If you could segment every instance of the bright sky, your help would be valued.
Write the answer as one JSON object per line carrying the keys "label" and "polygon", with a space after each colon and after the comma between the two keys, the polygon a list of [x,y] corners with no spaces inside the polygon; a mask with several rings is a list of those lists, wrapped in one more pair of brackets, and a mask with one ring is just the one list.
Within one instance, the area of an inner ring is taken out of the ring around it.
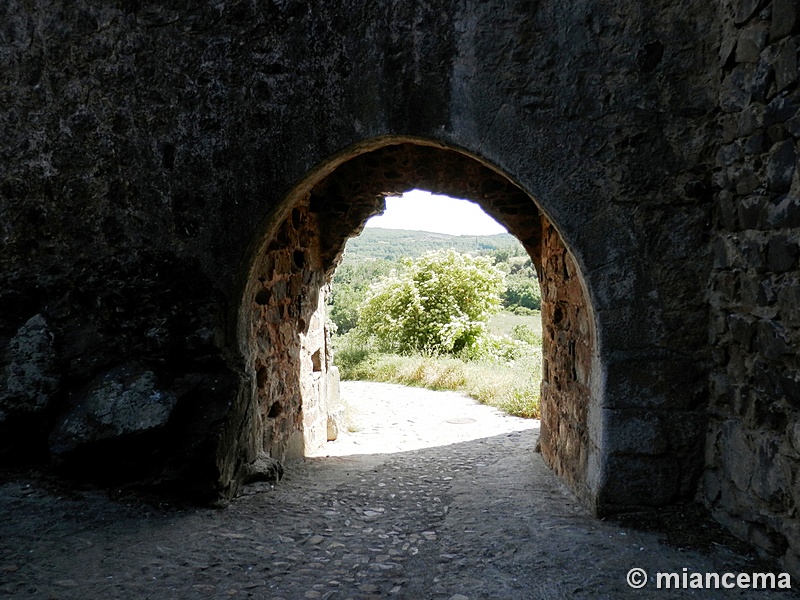
{"label": "bright sky", "polygon": [[386,197],[387,209],[383,215],[373,217],[366,222],[367,227],[424,231],[454,235],[488,235],[507,232],[505,228],[488,216],[478,205],[471,202],[433,194],[420,190],[413,190],[399,197]]}

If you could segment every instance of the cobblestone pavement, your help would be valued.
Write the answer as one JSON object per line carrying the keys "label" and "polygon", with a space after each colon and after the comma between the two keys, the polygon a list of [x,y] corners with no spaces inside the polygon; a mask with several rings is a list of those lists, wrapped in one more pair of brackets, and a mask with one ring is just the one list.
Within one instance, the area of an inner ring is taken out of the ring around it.
{"label": "cobblestone pavement", "polygon": [[[429,391],[384,384],[344,383],[343,396],[349,405],[351,431],[302,463],[288,465],[286,479],[275,485],[255,484],[225,510],[160,508],[133,501],[111,500],[96,490],[55,490],[32,479],[16,479],[0,485],[0,597],[60,599],[165,598],[351,599],[394,598],[415,599],[706,598],[788,598],[795,594],[763,590],[655,590],[655,572],[697,573],[751,570],[749,559],[722,546],[707,554],[665,545],[654,535],[593,519],[533,452],[539,422],[512,418],[454,393]],[[651,574],[645,589],[630,589],[625,576],[635,566]]]}

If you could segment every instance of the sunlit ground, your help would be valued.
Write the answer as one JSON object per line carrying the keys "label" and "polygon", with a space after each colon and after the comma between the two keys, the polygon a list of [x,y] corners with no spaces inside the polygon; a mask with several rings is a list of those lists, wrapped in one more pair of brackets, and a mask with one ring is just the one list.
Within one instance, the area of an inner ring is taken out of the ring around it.
{"label": "sunlit ground", "polygon": [[533,448],[540,421],[510,416],[494,408],[482,405],[460,393],[444,391],[435,391],[393,384],[348,381],[341,384],[341,394],[344,407],[343,425],[339,438],[311,456],[345,456],[357,454],[388,454],[449,445],[520,431],[531,430]]}

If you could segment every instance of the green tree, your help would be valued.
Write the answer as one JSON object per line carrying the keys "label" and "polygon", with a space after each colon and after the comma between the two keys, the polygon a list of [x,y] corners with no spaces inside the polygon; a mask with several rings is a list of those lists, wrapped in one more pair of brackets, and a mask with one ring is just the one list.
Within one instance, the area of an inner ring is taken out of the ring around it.
{"label": "green tree", "polygon": [[454,354],[474,346],[486,332],[489,318],[498,311],[501,305],[500,295],[504,287],[504,274],[493,265],[491,257],[475,257],[452,250],[429,252],[414,261],[407,259],[401,260],[401,270],[383,278],[372,286],[360,309],[357,331],[361,335],[375,338],[381,350],[401,353],[426,352]]}
{"label": "green tree", "polygon": [[353,263],[345,261],[336,271],[332,283],[331,292],[328,298],[329,305],[328,310],[329,319],[336,325],[335,331],[339,334],[345,334],[356,326],[358,319],[359,306],[365,298],[372,282],[380,276],[388,274],[396,264],[383,260],[362,260],[361,262]]}

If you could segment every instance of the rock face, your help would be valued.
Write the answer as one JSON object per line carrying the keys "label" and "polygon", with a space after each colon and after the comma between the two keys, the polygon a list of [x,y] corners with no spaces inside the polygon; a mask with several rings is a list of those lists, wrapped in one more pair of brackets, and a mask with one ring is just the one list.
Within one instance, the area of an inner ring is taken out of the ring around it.
{"label": "rock face", "polygon": [[42,315],[37,314],[27,321],[10,341],[8,347],[9,361],[6,367],[0,390],[0,424],[20,415],[33,415],[44,412],[58,386],[58,375],[55,362],[56,355],[53,345],[53,335]]}
{"label": "rock face", "polygon": [[[197,499],[229,498],[253,472],[325,442],[331,360],[323,316],[324,289],[347,240],[382,206],[381,197],[416,187],[472,198],[519,237],[537,265],[544,287],[545,368],[542,451],[550,464],[598,514],[695,498],[699,488],[720,519],[798,572],[798,400],[800,184],[798,178],[798,6],[791,0],[708,3],[568,0],[356,3],[224,0],[211,4],[79,1],[43,7],[12,1],[0,5],[0,241],[0,412],[4,456],[58,456],[77,466],[116,440],[137,439],[152,480],[177,482]],[[140,430],[122,424],[110,415],[140,416]]]}
{"label": "rock face", "polygon": [[58,418],[50,437],[50,451],[57,456],[64,455],[81,447],[105,440],[120,438],[148,432],[165,427],[176,404],[176,398],[171,393],[161,390],[153,372],[126,365],[101,375],[83,394],[77,394],[66,403],[64,414]]}
{"label": "rock face", "polygon": [[36,448],[46,434],[46,428],[42,426],[54,395],[58,392],[60,378],[54,345],[54,335],[45,318],[40,314],[36,314],[26,321],[9,341],[5,369],[0,375],[0,456],[9,461],[23,459],[27,453],[39,457],[42,450]]}

